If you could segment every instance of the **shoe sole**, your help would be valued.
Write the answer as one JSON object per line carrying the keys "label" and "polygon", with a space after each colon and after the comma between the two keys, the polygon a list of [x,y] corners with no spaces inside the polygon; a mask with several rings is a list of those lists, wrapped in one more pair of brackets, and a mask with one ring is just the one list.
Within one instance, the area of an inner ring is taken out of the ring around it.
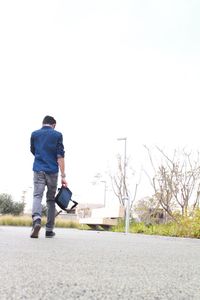
{"label": "shoe sole", "polygon": [[33,230],[33,231],[30,236],[32,238],[38,238],[39,232],[41,228],[41,225],[40,224],[36,224]]}

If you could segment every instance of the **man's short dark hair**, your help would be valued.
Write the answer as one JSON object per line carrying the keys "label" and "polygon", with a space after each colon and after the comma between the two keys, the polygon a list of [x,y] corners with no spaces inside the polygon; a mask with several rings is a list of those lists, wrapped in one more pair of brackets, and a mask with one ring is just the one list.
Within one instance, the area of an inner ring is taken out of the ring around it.
{"label": "man's short dark hair", "polygon": [[53,125],[56,124],[56,120],[51,116],[45,116],[42,123],[43,124]]}

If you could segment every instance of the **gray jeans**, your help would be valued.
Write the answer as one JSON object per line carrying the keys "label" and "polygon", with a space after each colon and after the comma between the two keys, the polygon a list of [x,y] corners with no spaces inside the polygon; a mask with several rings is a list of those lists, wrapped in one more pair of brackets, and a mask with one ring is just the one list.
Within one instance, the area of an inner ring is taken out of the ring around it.
{"label": "gray jeans", "polygon": [[34,188],[33,197],[32,216],[33,220],[40,219],[41,219],[42,215],[42,202],[43,194],[45,190],[46,185],[47,187],[46,197],[47,207],[47,216],[46,231],[52,231],[54,227],[55,219],[55,196],[57,188],[58,177],[58,173],[52,174],[47,174],[44,172],[34,172]]}

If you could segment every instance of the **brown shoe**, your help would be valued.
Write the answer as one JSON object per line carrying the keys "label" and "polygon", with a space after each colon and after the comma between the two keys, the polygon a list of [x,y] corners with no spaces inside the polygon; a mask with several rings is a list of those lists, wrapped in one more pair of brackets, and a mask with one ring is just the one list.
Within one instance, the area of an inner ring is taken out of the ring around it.
{"label": "brown shoe", "polygon": [[37,219],[34,221],[33,220],[33,225],[30,237],[33,238],[38,238],[40,229],[41,229],[41,221],[39,218]]}

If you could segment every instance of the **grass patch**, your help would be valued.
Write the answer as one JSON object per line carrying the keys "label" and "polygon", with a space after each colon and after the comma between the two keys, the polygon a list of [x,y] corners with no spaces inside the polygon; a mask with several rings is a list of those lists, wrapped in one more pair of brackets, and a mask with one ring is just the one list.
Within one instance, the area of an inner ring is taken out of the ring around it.
{"label": "grass patch", "polygon": [[[3,226],[32,226],[32,220],[31,216],[17,216],[7,215],[3,215],[1,216],[0,217],[0,225]],[[77,228],[77,229],[81,228],[80,223],[79,225],[78,221],[73,221],[65,219],[64,219],[59,218],[55,219],[55,227],[66,228]],[[45,226],[46,222],[46,218],[44,216],[42,219],[42,226]]]}
{"label": "grass patch", "polygon": [[73,221],[65,219],[63,219],[59,218],[61,219],[56,219],[55,222],[55,227],[64,228],[75,228],[79,229],[80,227],[80,223],[79,225],[78,221]]}
{"label": "grass patch", "polygon": [[30,216],[17,216],[7,215],[4,215],[0,216],[0,225],[3,226],[1,225],[8,226],[31,226],[32,224],[32,220]]}

